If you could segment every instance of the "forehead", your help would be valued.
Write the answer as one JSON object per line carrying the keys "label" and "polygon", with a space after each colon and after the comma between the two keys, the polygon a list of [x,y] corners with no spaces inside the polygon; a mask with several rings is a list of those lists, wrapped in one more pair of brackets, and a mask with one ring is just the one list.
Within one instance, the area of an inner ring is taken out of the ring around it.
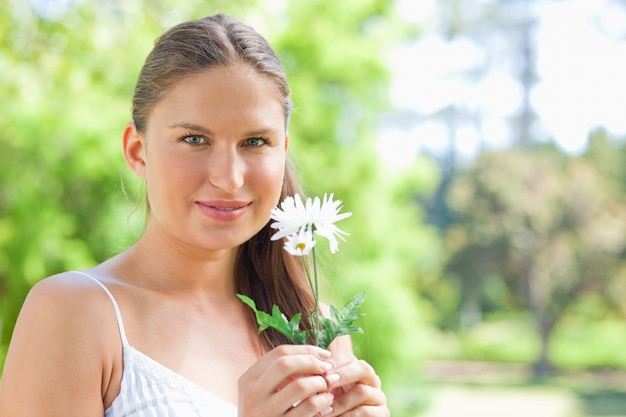
{"label": "forehead", "polygon": [[184,77],[166,92],[154,108],[148,120],[147,127],[159,122],[179,122],[183,120],[196,123],[210,124],[212,128],[237,124],[250,128],[257,124],[284,126],[286,117],[282,98],[277,88],[271,81],[248,66],[239,65],[235,66],[212,68]]}

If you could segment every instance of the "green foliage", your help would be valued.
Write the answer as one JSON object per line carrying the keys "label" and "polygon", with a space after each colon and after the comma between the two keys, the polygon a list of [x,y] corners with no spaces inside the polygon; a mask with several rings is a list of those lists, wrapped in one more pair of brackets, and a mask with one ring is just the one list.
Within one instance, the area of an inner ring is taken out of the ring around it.
{"label": "green foliage", "polygon": [[276,305],[273,306],[271,315],[257,309],[255,302],[250,298],[244,295],[239,294],[236,296],[254,311],[259,326],[258,331],[260,333],[269,328],[274,328],[294,343],[300,345],[307,344],[310,333],[309,331],[302,331],[299,326],[301,321],[302,313],[297,313],[290,320],[285,316]]}
{"label": "green foliage", "polygon": [[[486,315],[482,322],[466,330],[453,332],[435,332],[430,335],[431,344],[428,348],[428,357],[436,360],[514,363],[522,365],[531,365],[536,359],[539,353],[541,344],[539,335],[533,325],[532,320],[525,311],[504,314]],[[595,320],[586,320],[573,311],[563,317],[556,326],[551,338],[550,349],[550,357],[553,365],[562,372],[585,370],[603,369],[626,370],[626,353],[621,349],[624,324],[623,319],[615,317],[602,317]]]}
{"label": "green foliage", "polygon": [[326,349],[336,337],[364,332],[360,327],[354,325],[355,321],[365,315],[357,312],[365,300],[366,292],[360,292],[348,301],[345,307],[339,310],[333,305],[330,305],[330,317],[319,316],[319,320],[321,331],[319,337],[319,346]]}
{"label": "green foliage", "polygon": [[460,353],[463,358],[478,361],[509,362],[514,363],[530,364],[534,362],[539,354],[540,344],[538,335],[532,323],[525,314],[518,317],[511,315],[507,317],[490,318],[471,328],[459,333],[460,343]]}
{"label": "green foliage", "polygon": [[550,351],[555,366],[561,369],[579,370],[584,369],[626,369],[626,352],[622,350],[623,340],[622,336],[624,327],[623,319],[615,318],[604,318],[598,321],[588,322],[575,316],[567,316],[554,331],[553,340]]}
{"label": "green foliage", "polygon": [[[361,292],[353,297],[342,310],[338,310],[335,306],[330,306],[331,317],[316,316],[319,323],[319,330],[313,328],[314,339],[319,347],[327,349],[335,338],[345,335],[350,335],[356,333],[362,333],[362,328],[353,325],[355,321],[364,315],[356,312],[363,303],[365,299],[365,292]],[[299,326],[301,321],[302,313],[297,313],[290,320],[285,316],[276,305],[273,306],[271,315],[263,311],[258,310],[254,301],[245,295],[237,294],[238,298],[251,308],[254,312],[259,326],[258,331],[259,333],[269,328],[273,328],[277,330],[295,344],[301,345],[308,343],[311,332],[304,330],[300,330]],[[319,314],[314,311],[310,314]]]}

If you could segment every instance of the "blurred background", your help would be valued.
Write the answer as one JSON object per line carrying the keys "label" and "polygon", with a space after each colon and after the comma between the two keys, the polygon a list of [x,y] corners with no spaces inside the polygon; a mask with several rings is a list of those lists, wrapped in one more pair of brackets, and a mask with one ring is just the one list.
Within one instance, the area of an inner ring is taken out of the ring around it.
{"label": "blurred background", "polygon": [[186,0],[0,0],[0,367],[17,315],[28,289],[40,279],[63,270],[87,268],[128,247],[140,235],[143,221],[142,184],[127,171],[121,152],[121,133],[130,116],[130,101],[138,72],[157,35],[180,21],[225,11],[254,26],[277,49],[289,74],[295,108],[290,129],[290,149],[308,194],[334,193],[354,215],[341,224],[350,235],[338,254],[323,259],[329,301],[342,302],[361,289],[368,292],[361,324],[366,332],[353,338],[357,352],[380,371],[394,417],[555,417],[626,416],[626,256],[626,3],[622,0]]}

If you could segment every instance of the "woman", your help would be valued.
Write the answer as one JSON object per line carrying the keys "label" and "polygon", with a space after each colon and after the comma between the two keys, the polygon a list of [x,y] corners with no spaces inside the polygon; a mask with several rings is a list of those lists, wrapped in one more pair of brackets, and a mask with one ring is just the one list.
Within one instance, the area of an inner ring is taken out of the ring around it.
{"label": "woman", "polygon": [[275,303],[288,315],[311,310],[314,302],[299,261],[285,253],[280,242],[270,242],[269,216],[273,206],[299,189],[286,159],[290,102],[285,73],[274,51],[258,33],[232,18],[218,15],[177,25],[160,37],[141,70],[133,101],[133,120],[123,132],[123,152],[129,168],[146,182],[149,211],[145,233],[130,249],[87,271],[62,273],[39,282],[31,291],[20,314],[6,360],[0,391],[0,416],[291,416],[388,415],[385,397],[380,388],[380,380],[369,365],[353,357],[349,338],[337,339],[328,351],[312,346],[293,346],[271,329],[258,335],[253,314],[235,295],[242,292],[255,300],[260,308],[267,310]]}

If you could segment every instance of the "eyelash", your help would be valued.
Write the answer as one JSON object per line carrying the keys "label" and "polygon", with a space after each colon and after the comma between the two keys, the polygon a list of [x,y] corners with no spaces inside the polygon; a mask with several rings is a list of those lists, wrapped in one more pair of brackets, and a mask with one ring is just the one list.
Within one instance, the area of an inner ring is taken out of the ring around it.
{"label": "eyelash", "polygon": [[266,138],[262,136],[259,136],[255,137],[249,138],[245,140],[246,144],[250,141],[256,140],[260,140],[262,143],[259,145],[250,145],[248,146],[256,147],[260,147],[268,144],[269,142],[270,141]]}
{"label": "eyelash", "polygon": [[196,143],[194,143],[188,142],[187,139],[192,138],[200,138],[204,141],[206,142],[206,138],[203,135],[191,133],[187,133],[187,134],[181,137],[180,140],[181,141],[193,146],[197,146],[203,143],[200,142]]}
{"label": "eyelash", "polygon": [[[261,136],[256,136],[254,137],[248,138],[244,140],[244,146],[259,147],[269,144],[269,139],[265,137]],[[197,142],[193,143],[188,141],[187,139],[192,138],[201,138],[205,142],[207,142],[206,137],[200,134],[197,134],[190,132],[180,138],[180,141],[188,144],[192,146],[200,146],[203,142]],[[250,145],[249,142],[259,140],[263,143],[256,145]]]}

